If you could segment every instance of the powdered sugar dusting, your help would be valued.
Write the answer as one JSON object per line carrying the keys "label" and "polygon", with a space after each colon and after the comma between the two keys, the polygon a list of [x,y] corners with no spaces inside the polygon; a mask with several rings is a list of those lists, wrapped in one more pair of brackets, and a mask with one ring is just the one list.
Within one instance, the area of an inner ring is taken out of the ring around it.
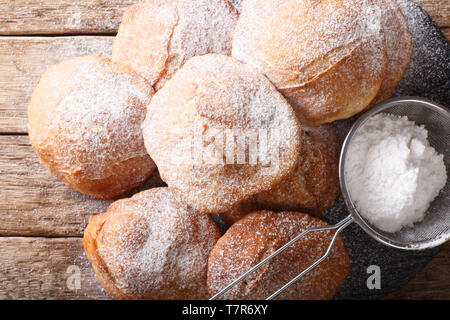
{"label": "powdered sugar dusting", "polygon": [[275,210],[294,210],[320,217],[323,213],[333,202],[339,193],[338,169],[339,145],[337,138],[333,130],[329,125],[325,125],[313,127],[302,125],[302,148],[300,154],[300,159],[296,170],[286,179],[269,190],[261,193],[252,198],[252,201],[257,208]]}
{"label": "powdered sugar dusting", "polygon": [[287,1],[279,2],[275,0],[249,0],[244,2],[241,17],[237,25],[233,42],[233,56],[245,61],[250,58],[249,63],[259,67],[270,77],[279,88],[283,88],[308,82],[314,77],[320,74],[339,61],[357,47],[359,43],[369,41],[379,42],[383,39],[380,33],[381,28],[378,13],[375,9],[364,1],[353,0],[336,3],[335,1]]}
{"label": "powdered sugar dusting", "polygon": [[226,225],[230,226],[237,221],[252,211],[261,210],[288,211],[287,210],[297,211],[320,217],[324,212],[333,202],[339,193],[338,168],[339,146],[336,135],[330,125],[325,125],[314,127],[302,125],[302,131],[301,135],[302,145],[299,156],[299,161],[295,170],[285,179],[271,188],[270,190],[259,193],[240,203],[228,211],[220,214],[220,218],[224,221]]}
{"label": "powdered sugar dusting", "polygon": [[380,8],[385,8],[379,12],[379,14],[384,34],[385,42],[385,49],[387,54],[388,62],[385,75],[379,91],[372,104],[375,104],[390,97],[401,79],[406,69],[409,64],[412,52],[412,38],[408,30],[407,22],[400,9],[394,0],[371,0]]}
{"label": "powdered sugar dusting", "polygon": [[[145,114],[145,107],[149,102],[153,92],[152,88],[136,75],[124,67],[112,64],[108,59],[94,56],[86,56],[61,63],[50,68],[42,77],[33,95],[29,108],[29,134],[33,146],[45,164],[47,164],[55,175],[64,180],[66,176],[73,175],[75,179],[102,179],[116,175],[122,163],[138,158],[148,159],[145,168],[130,168],[129,176],[136,177],[143,182],[155,167],[144,149],[140,126]],[[125,188],[129,181],[123,181],[124,186],[117,186],[121,189]]]}
{"label": "powdered sugar dusting", "polygon": [[[336,298],[341,299],[376,299],[381,298],[394,291],[415,277],[420,270],[439,252],[439,248],[418,251],[400,250],[388,247],[379,243],[364,232],[357,224],[348,227],[343,234],[352,262],[351,272]],[[415,96],[424,97],[440,103],[446,106],[450,105],[449,77],[450,67],[450,44],[436,24],[424,11],[420,6],[409,0],[397,0],[408,23],[408,28],[413,38],[413,52],[410,64],[395,92],[395,96]],[[365,282],[361,280],[361,274],[365,274],[367,266],[375,264],[381,267],[384,280],[380,290],[368,290]],[[324,218],[331,223],[335,223],[349,214],[341,196],[329,211],[325,214]],[[355,120],[351,118],[347,120],[332,123],[339,137],[342,141]]]}
{"label": "powdered sugar dusting", "polygon": [[[268,80],[251,67],[243,64],[232,58],[220,55],[211,54],[190,59],[154,97],[149,105],[147,116],[143,125],[144,139],[147,150],[158,166],[162,179],[192,206],[203,212],[222,212],[232,208],[235,204],[256,193],[268,189],[287,175],[297,163],[300,132],[299,124],[291,108]],[[239,129],[244,131],[265,129],[279,145],[279,165],[264,166],[261,162],[254,164],[196,163],[192,157],[192,142],[199,138],[207,145],[212,143],[208,139],[209,130],[232,130]]]}
{"label": "powdered sugar dusting", "polygon": [[337,119],[346,118],[364,109],[376,95],[382,82],[387,61],[381,17],[388,8],[364,0],[326,1],[303,1],[249,0],[243,2],[243,8],[234,33],[233,42],[233,56],[256,67],[270,79],[296,110],[301,121],[315,125],[332,121]]}
{"label": "powdered sugar dusting", "polygon": [[162,86],[185,61],[192,57],[209,53],[231,54],[231,38],[237,18],[237,11],[225,0],[178,0],[174,1],[160,0],[146,0],[134,5],[127,10],[125,14],[113,47],[113,60],[129,65],[139,73],[158,89]]}
{"label": "powdered sugar dusting", "polygon": [[[302,213],[290,212],[275,213],[266,211],[252,213],[233,225],[218,242],[211,253],[208,263],[208,289],[212,295],[216,293],[226,285],[284,244],[302,231],[311,227],[327,225],[326,223]],[[328,231],[310,233],[275,258],[224,295],[224,299],[264,299],[291,279],[324,253],[333,233]],[[349,272],[349,259],[345,249],[343,241],[339,238],[329,257],[307,275],[278,297],[282,299],[330,299],[337,291]]]}
{"label": "powdered sugar dusting", "polygon": [[115,202],[108,210],[108,216],[104,225],[97,238],[97,251],[114,280],[114,284],[123,295],[136,299],[204,299],[208,297],[206,286],[207,259],[211,249],[220,236],[220,232],[210,216],[201,214],[193,210],[180,201],[178,197],[167,188],[155,188],[135,195],[131,198]]}

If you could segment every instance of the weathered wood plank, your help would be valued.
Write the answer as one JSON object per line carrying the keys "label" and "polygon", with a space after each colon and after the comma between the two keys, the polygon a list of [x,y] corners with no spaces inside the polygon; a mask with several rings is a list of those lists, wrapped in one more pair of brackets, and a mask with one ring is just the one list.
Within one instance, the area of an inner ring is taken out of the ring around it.
{"label": "weathered wood plank", "polygon": [[[137,0],[110,0],[106,1],[92,0],[78,0],[80,1],[66,0],[0,0],[0,35],[52,34],[80,34],[84,33],[95,34],[116,34],[123,12],[128,5],[137,2]],[[448,0],[413,0],[426,10],[440,26],[450,26],[450,5]],[[239,0],[235,0],[234,3],[239,3]]]}
{"label": "weathered wood plank", "polygon": [[[0,271],[0,299],[109,299],[101,287],[85,255],[80,238],[40,238],[2,237],[0,241],[0,260],[2,264]],[[448,287],[450,280],[450,275],[448,271],[450,267],[450,243],[447,243],[436,257],[416,278],[396,292],[389,295],[386,299],[450,299],[450,291]]]}
{"label": "weathered wood plank", "polygon": [[109,299],[99,283],[91,266],[85,255],[82,247],[81,238],[44,238],[2,237],[0,241],[0,259],[1,263],[0,274],[0,299]]}
{"label": "weathered wood plank", "polygon": [[[27,133],[27,120],[26,111],[29,100],[34,88],[47,67],[51,65],[71,57],[80,56],[87,54],[98,54],[108,56],[110,55],[113,37],[82,36],[84,37],[0,37],[0,133]],[[443,32],[450,40],[450,28],[444,28]]]}
{"label": "weathered wood plank", "polygon": [[[45,170],[30,147],[26,136],[0,136],[0,235],[57,236],[81,236],[87,220],[91,215],[104,210],[110,202],[92,199],[70,190]],[[73,299],[108,298],[100,286],[84,254],[80,238],[36,238],[0,237],[0,299]],[[26,133],[26,106],[33,89],[42,73],[50,65],[70,57],[91,54],[109,55],[112,37],[20,37],[0,37],[0,133]],[[0,0],[0,34],[8,35],[19,34],[70,34],[87,33],[115,34],[124,8],[135,1],[61,0]],[[437,257],[411,282],[387,298],[395,299],[450,299],[449,282],[450,244],[446,244]],[[414,0],[424,8],[441,27],[450,27],[450,2],[446,0]],[[68,279],[80,270],[80,286],[77,290],[76,277]],[[450,28],[442,28],[443,33],[450,39]],[[158,183],[149,182],[145,188],[161,183],[158,178]]]}
{"label": "weathered wood plank", "polygon": [[411,0],[418,4],[427,11],[427,12],[437,24],[441,27],[450,27],[450,1],[446,0]]}
{"label": "weathered wood plank", "polygon": [[450,300],[450,242],[443,245],[441,250],[425,268],[411,281],[398,290],[387,296],[386,299],[437,299]]}
{"label": "weathered wood plank", "polygon": [[52,236],[82,236],[83,229],[91,215],[105,211],[111,201],[96,200],[73,191],[50,174],[40,162],[31,147],[27,136],[0,136],[0,168],[1,172],[0,187],[0,235],[9,235]]}
{"label": "weathered wood plank", "polygon": [[110,56],[111,48],[113,37],[101,37],[97,36],[91,37],[81,36],[83,37],[0,37],[0,133],[27,133],[27,122],[26,111],[28,103],[34,88],[38,82],[42,74],[49,66],[68,58],[90,54],[97,54]]}
{"label": "weathered wood plank", "polygon": [[[50,174],[41,163],[31,147],[27,136],[0,136],[0,235],[55,236],[81,236],[90,216],[99,213],[104,212],[112,201],[108,200],[99,200],[81,194],[72,190]],[[156,172],[145,184],[136,191],[164,185]]]}
{"label": "weathered wood plank", "polygon": [[106,1],[90,0],[0,0],[0,34],[4,35],[33,34],[80,34],[84,33],[95,34],[116,33],[121,20],[123,12],[128,5],[137,2],[136,0],[110,0]]}

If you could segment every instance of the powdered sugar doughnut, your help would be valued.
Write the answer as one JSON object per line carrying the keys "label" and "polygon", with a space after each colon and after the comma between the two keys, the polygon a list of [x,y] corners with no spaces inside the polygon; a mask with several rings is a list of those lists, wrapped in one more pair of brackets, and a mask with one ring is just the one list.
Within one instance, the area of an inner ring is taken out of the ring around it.
{"label": "powdered sugar doughnut", "polygon": [[388,60],[385,75],[379,91],[377,95],[371,103],[372,106],[388,98],[392,95],[403,76],[403,75],[409,64],[412,53],[412,38],[409,32],[407,22],[397,3],[393,0],[372,0],[375,5],[379,8],[384,8],[380,10],[381,22],[385,39],[385,46]]}
{"label": "powdered sugar doughnut", "polygon": [[229,227],[249,213],[258,210],[255,208],[257,208],[253,200],[254,197],[252,197],[239,203],[229,210],[225,212],[220,213],[219,215],[221,219],[225,224],[225,225]]}
{"label": "powdered sugar doughnut", "polygon": [[111,63],[109,59],[97,56],[86,56],[66,61],[51,67],[42,77],[33,94],[28,109],[29,135],[32,146],[43,163],[51,173],[75,190],[99,198],[110,198],[123,193],[139,185],[146,180],[155,169],[155,165],[146,152],[144,146],[140,127],[145,115],[145,108],[153,94],[151,86],[129,69],[115,63]]}
{"label": "powdered sugar doughnut", "polygon": [[302,146],[299,163],[293,174],[269,190],[258,194],[252,199],[257,208],[279,211],[300,211],[318,217],[322,216],[324,212],[334,201],[340,191],[338,174],[339,152],[339,144],[336,136],[330,125],[324,125],[317,127],[311,127],[304,125],[302,127]]}
{"label": "powdered sugar doughnut", "polygon": [[[211,252],[208,262],[208,276],[207,281],[209,293],[213,295],[298,234],[309,228],[328,225],[325,222],[302,213],[294,212],[284,212],[276,213],[268,211],[251,213],[231,226],[225,234],[218,241]],[[225,294],[223,299],[265,299],[323,255],[333,235],[330,231],[309,233]],[[341,236],[339,236],[329,256],[323,262],[277,297],[288,300],[331,299],[337,292],[347,276],[350,268],[350,262]]]}
{"label": "powdered sugar doughnut", "polygon": [[210,213],[224,212],[254,194],[267,190],[291,173],[297,164],[300,147],[300,128],[299,123],[292,109],[267,78],[248,65],[243,64],[230,57],[214,54],[191,58],[155,95],[148,107],[148,112],[143,125],[143,132],[145,145],[150,155],[157,165],[162,179],[189,204],[201,212]]}
{"label": "powdered sugar doughnut", "polygon": [[232,5],[226,0],[145,0],[129,7],[125,12],[116,38],[113,47],[112,60],[129,66],[140,74],[152,85],[158,90],[186,60],[194,56],[210,53],[231,54],[231,40],[238,14]]}
{"label": "powdered sugar doughnut", "polygon": [[242,10],[234,32],[232,53],[235,58],[255,66],[269,78],[286,98],[296,111],[301,121],[312,125],[316,125],[350,117],[364,109],[376,95],[383,80],[387,61],[384,43],[384,39],[377,8],[365,0],[326,0],[320,1],[298,0],[243,0]]}
{"label": "powdered sugar doughnut", "polygon": [[206,284],[208,254],[220,236],[220,231],[211,216],[198,213],[180,201],[178,197],[167,188],[155,188],[136,194],[132,198],[116,201],[110,206],[107,212],[91,218],[84,234],[83,242],[86,253],[105,291],[114,299],[208,299]]}
{"label": "powdered sugar doughnut", "polygon": [[333,202],[340,191],[338,174],[339,152],[339,144],[336,136],[331,126],[325,124],[314,128],[303,124],[301,133],[302,139],[302,146],[298,165],[292,174],[269,190],[259,193],[247,200],[237,205],[229,211],[220,214],[220,216],[227,225],[231,225],[252,211],[259,210],[290,211],[300,211],[320,218],[324,212]]}

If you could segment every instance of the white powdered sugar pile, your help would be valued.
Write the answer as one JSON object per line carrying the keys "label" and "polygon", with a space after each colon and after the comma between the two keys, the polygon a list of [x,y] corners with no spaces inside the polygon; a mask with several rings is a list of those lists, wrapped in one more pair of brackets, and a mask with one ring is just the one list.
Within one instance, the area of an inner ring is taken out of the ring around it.
{"label": "white powdered sugar pile", "polygon": [[361,215],[368,219],[373,225],[387,232],[395,232],[406,226],[410,226],[423,219],[430,204],[446,184],[447,176],[443,156],[437,153],[427,140],[428,132],[423,126],[416,125],[406,117],[402,117],[381,113],[368,120],[353,139],[349,149],[345,168],[346,180],[351,198]]}

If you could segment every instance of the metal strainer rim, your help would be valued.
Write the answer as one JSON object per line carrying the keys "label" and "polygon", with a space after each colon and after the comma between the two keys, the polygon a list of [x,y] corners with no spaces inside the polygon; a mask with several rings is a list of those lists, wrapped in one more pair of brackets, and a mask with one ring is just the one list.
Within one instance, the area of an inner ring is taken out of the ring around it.
{"label": "metal strainer rim", "polygon": [[388,246],[400,249],[411,250],[421,250],[431,248],[442,244],[450,239],[450,230],[436,238],[417,243],[412,243],[406,244],[387,237],[381,234],[363,218],[361,216],[351,199],[345,180],[345,169],[346,157],[349,146],[352,139],[360,127],[364,125],[368,119],[374,115],[399,104],[412,103],[419,103],[442,114],[444,117],[450,117],[450,112],[446,107],[434,102],[423,98],[411,96],[393,98],[385,101],[370,109],[357,119],[349,131],[342,145],[339,160],[339,182],[344,201],[354,221],[369,235],[376,240]]}

